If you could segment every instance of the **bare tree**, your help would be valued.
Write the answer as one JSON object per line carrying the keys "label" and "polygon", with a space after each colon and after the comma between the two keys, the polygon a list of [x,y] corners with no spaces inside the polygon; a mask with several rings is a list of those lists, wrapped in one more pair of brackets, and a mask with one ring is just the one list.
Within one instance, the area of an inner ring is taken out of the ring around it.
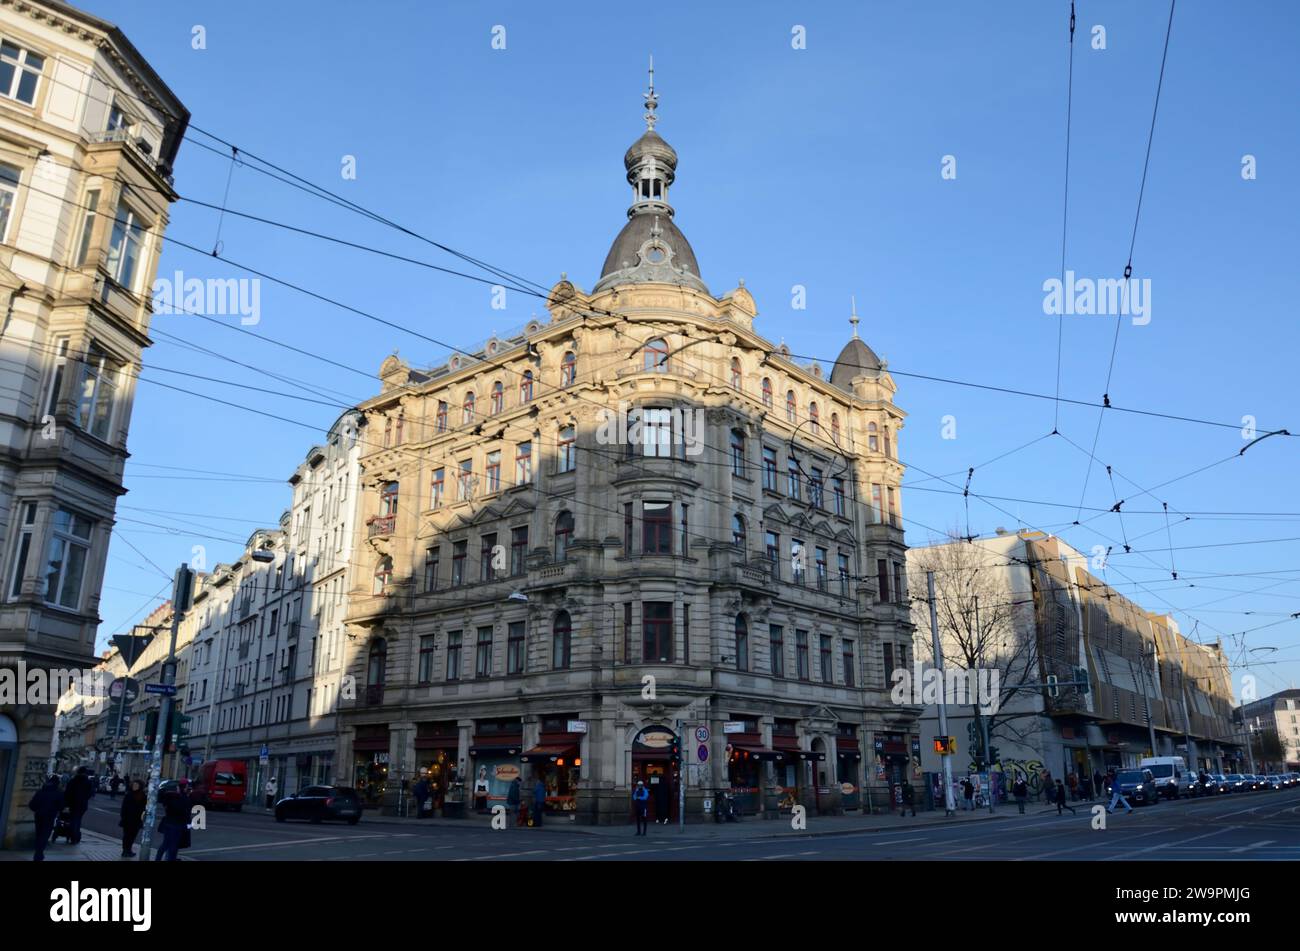
{"label": "bare tree", "polygon": [[1030,594],[1013,592],[1007,556],[955,533],[930,548],[909,550],[908,566],[910,590],[914,592],[913,613],[918,632],[916,657],[934,662],[927,590],[927,572],[934,572],[936,614],[944,667],[963,672],[968,684],[973,685],[982,671],[986,677],[997,671],[998,691],[988,712],[980,710],[979,697],[967,694],[980,751],[971,757],[986,768],[998,758],[985,745],[985,735],[995,753],[997,737],[1026,742],[1037,713],[1032,705],[1020,705],[1015,700],[1036,694],[1035,688],[1023,686],[1036,680],[1039,663],[1033,604]]}

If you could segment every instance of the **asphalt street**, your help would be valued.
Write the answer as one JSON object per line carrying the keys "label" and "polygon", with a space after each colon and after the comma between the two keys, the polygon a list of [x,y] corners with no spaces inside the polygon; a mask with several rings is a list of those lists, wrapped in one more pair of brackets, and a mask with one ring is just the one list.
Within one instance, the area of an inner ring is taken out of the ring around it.
{"label": "asphalt street", "polygon": [[[1300,861],[1300,789],[1167,802],[1105,816],[1105,829],[1094,829],[1090,803],[1074,803],[1078,814],[1057,816],[1056,810],[1036,803],[1021,817],[1014,805],[998,807],[997,817],[979,821],[939,822],[857,831],[840,819],[832,834],[820,834],[817,817],[809,817],[807,831],[794,831],[785,822],[752,820],[721,828],[709,823],[684,828],[652,826],[648,837],[635,837],[633,826],[590,829],[559,821],[541,829],[492,830],[486,817],[422,822],[363,819],[356,827],[343,824],[278,823],[261,809],[246,808],[242,813],[208,812],[206,830],[195,830],[186,861],[429,861],[542,860],[586,862],[635,861],[1002,860],[1055,860],[1110,861],[1165,859],[1183,861]],[[117,803],[102,794],[93,799],[85,827],[116,837]]]}

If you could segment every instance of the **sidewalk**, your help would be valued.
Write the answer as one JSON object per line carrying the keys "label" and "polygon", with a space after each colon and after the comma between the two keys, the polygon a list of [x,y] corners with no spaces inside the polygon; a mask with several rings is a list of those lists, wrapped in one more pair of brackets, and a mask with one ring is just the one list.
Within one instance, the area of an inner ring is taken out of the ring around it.
{"label": "sidewalk", "polygon": [[[842,816],[807,816],[805,829],[792,829],[790,816],[769,820],[753,817],[742,818],[739,822],[718,824],[712,820],[693,817],[679,833],[677,825],[654,827],[661,833],[680,835],[693,839],[757,839],[785,837],[793,833],[814,836],[851,834],[1019,817],[1016,806],[999,806],[991,815],[986,809],[973,812],[959,812],[946,818],[942,810],[918,811],[917,815],[900,818],[897,813],[862,815],[856,813]],[[570,819],[548,816],[541,832],[608,838],[621,838],[630,835],[634,827],[632,822],[604,826],[580,824]],[[441,826],[451,829],[489,828],[490,816],[472,814],[464,819],[417,819],[366,814],[361,825],[406,825],[418,822],[429,827]],[[1027,808],[1026,819],[1043,811],[1040,804],[1037,811],[1032,805]],[[517,831],[527,834],[538,830],[525,828]]]}
{"label": "sidewalk", "polygon": [[[61,839],[58,844],[47,846],[45,852],[45,862],[82,861],[130,861],[121,858],[121,841],[83,828],[81,842],[76,845],[69,845],[66,841]],[[17,861],[31,862],[33,854],[31,850],[0,850],[0,862]]]}

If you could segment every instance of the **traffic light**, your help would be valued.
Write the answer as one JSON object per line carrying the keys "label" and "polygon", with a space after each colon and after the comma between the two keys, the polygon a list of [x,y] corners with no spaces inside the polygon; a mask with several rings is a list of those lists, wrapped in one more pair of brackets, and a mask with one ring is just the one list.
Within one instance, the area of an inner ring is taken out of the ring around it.
{"label": "traffic light", "polygon": [[159,710],[155,708],[146,712],[144,738],[147,746],[152,747],[156,739],[158,728]]}
{"label": "traffic light", "polygon": [[942,755],[947,753],[947,741],[945,737],[936,736],[933,740],[933,749],[935,753]]}
{"label": "traffic light", "polygon": [[193,717],[183,714],[174,704],[169,712],[169,723],[165,736],[166,752],[174,752],[184,744],[189,735],[189,724]]}
{"label": "traffic light", "polygon": [[1075,678],[1078,682],[1078,689],[1081,695],[1085,695],[1089,693],[1090,689],[1090,680],[1088,671],[1086,667],[1081,667],[1076,670],[1075,674]]}
{"label": "traffic light", "polygon": [[675,763],[681,761],[681,749],[679,740],[674,740],[670,746],[670,758]]}

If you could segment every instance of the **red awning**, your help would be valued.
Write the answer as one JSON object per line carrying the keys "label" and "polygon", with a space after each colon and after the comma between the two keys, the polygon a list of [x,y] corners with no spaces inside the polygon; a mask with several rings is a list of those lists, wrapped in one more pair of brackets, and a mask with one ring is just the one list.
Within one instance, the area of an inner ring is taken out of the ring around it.
{"label": "red awning", "polygon": [[553,762],[561,758],[566,758],[577,755],[577,747],[570,745],[538,745],[523,752],[520,757],[521,762]]}

